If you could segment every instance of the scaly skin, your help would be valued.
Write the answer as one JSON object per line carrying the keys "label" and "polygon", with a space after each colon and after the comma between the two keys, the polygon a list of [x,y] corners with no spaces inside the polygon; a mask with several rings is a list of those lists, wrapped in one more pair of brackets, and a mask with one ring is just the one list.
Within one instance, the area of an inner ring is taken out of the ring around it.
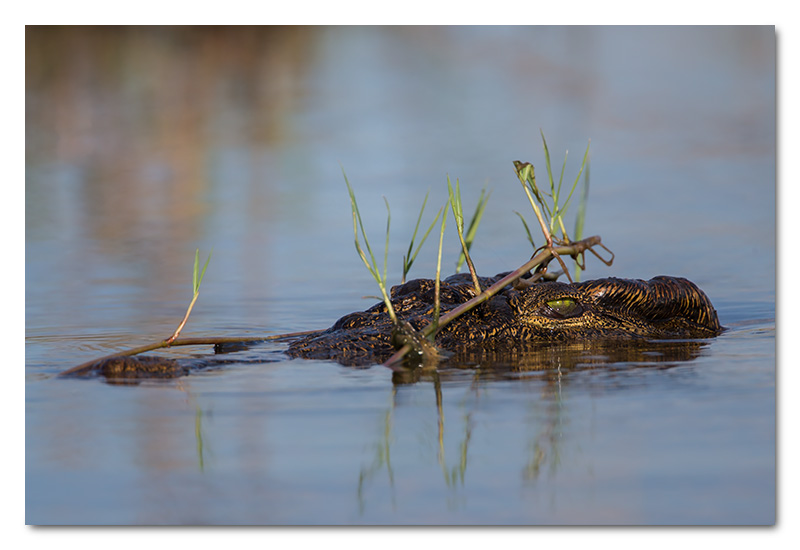
{"label": "scaly skin", "polygon": [[[577,283],[539,282],[517,290],[509,286],[487,301],[443,327],[435,337],[436,346],[457,361],[475,362],[529,352],[552,342],[566,343],[639,341],[644,343],[648,339],[693,339],[713,337],[723,332],[715,310],[706,295],[687,279],[660,276],[647,281],[609,278]],[[368,310],[343,316],[331,328],[292,341],[286,353],[293,357],[333,360],[345,365],[362,365],[383,362],[394,353],[393,337],[394,327],[382,301]],[[180,377],[192,370],[171,359],[148,356],[114,358],[98,362],[91,371],[111,381],[134,384],[137,379]],[[418,331],[430,323],[433,314],[434,280],[417,279],[391,289],[391,299],[398,318]],[[474,297],[475,291],[468,275],[454,275],[441,283],[441,314],[445,313]],[[481,287],[486,288],[507,274],[500,274],[494,277],[480,279]],[[207,366],[225,361],[211,361]]]}
{"label": "scaly skin", "polygon": [[[706,295],[687,279],[660,276],[649,281],[608,278],[579,283],[541,282],[519,290],[508,287],[486,302],[444,327],[436,337],[435,343],[441,349],[451,352],[490,350],[494,353],[524,349],[532,343],[589,340],[669,339],[674,338],[692,339],[714,337],[722,331],[716,312]],[[290,356],[317,359],[328,359],[349,365],[380,362],[392,355],[392,323],[382,302],[365,311],[354,313],[341,318],[328,330],[292,342],[287,352]],[[417,279],[391,289],[392,302],[399,318],[418,330],[430,322],[433,312],[434,280]],[[456,275],[442,282],[441,295],[442,314],[475,296],[468,276]],[[492,278],[481,278],[481,287],[485,288],[505,275],[501,274]]]}

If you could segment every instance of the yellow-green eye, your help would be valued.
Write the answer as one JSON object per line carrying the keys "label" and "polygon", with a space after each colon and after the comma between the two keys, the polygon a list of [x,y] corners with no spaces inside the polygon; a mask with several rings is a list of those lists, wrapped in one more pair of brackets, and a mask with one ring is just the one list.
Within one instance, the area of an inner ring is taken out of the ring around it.
{"label": "yellow-green eye", "polygon": [[572,298],[563,298],[555,300],[549,301],[548,300],[547,305],[554,314],[554,317],[567,318],[580,316],[584,311],[582,306]]}

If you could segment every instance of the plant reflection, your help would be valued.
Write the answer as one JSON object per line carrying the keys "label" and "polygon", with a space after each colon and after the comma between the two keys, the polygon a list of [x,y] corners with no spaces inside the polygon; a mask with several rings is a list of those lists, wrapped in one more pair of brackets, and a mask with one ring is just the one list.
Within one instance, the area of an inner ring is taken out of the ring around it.
{"label": "plant reflection", "polygon": [[198,468],[201,473],[205,472],[205,459],[206,449],[204,445],[203,425],[202,425],[204,413],[196,397],[191,391],[189,387],[179,380],[175,387],[186,396],[187,404],[193,404],[195,409],[194,422],[194,435],[196,446],[197,462]]}
{"label": "plant reflection", "polygon": [[383,435],[381,441],[374,445],[375,455],[371,464],[367,467],[362,467],[359,474],[357,493],[359,505],[359,511],[363,514],[365,505],[364,498],[364,491],[365,483],[369,482],[385,466],[387,472],[391,495],[393,510],[396,506],[395,497],[394,475],[391,463],[392,419],[395,407],[395,401],[397,392],[396,387],[392,387],[391,404],[389,408],[385,413],[383,420]]}
{"label": "plant reflection", "polygon": [[198,465],[201,472],[204,472],[204,449],[203,445],[202,422],[202,411],[198,404],[196,405],[195,422],[195,435],[197,447]]}
{"label": "plant reflection", "polygon": [[450,487],[454,487],[457,481],[460,485],[464,485],[464,479],[467,466],[467,453],[472,432],[471,412],[466,414],[464,418],[464,437],[459,446],[459,459],[458,463],[448,470],[447,463],[445,457],[444,432],[444,416],[442,392],[441,379],[438,372],[434,372],[433,377],[436,398],[437,414],[438,438],[438,461],[443,473],[446,485]]}
{"label": "plant reflection", "polygon": [[[536,414],[531,414],[531,424],[535,423],[534,428],[534,435],[528,446],[532,455],[523,471],[523,480],[532,481],[538,478],[544,464],[549,460],[550,464],[550,474],[554,475],[560,463],[560,444],[563,434],[562,425],[563,417],[562,413],[561,374],[560,364],[557,368],[558,375],[555,384],[551,383],[545,384],[542,389],[542,399],[546,404],[545,423],[536,423]],[[536,402],[531,405],[536,406]]]}
{"label": "plant reflection", "polygon": [[[555,476],[562,465],[562,457],[569,452],[569,439],[565,438],[566,408],[563,392],[570,384],[586,384],[604,389],[627,386],[632,374],[646,374],[671,369],[699,357],[708,345],[708,341],[667,341],[589,342],[562,344],[538,344],[521,351],[501,355],[485,350],[451,356],[439,369],[419,369],[394,372],[391,405],[385,413],[382,437],[374,446],[375,455],[370,466],[360,468],[358,484],[359,509],[363,513],[365,506],[365,493],[368,482],[385,466],[391,487],[392,508],[396,507],[395,475],[390,462],[390,448],[393,441],[393,421],[398,413],[396,399],[398,388],[419,383],[431,383],[435,396],[437,429],[436,434],[437,461],[443,475],[445,486],[451,489],[467,485],[467,469],[470,445],[480,412],[478,398],[490,382],[513,380],[521,384],[531,383],[540,393],[540,398],[531,400],[531,413],[526,420],[530,430],[526,452],[530,454],[520,475],[525,483],[535,482],[547,468],[550,476]],[[443,394],[449,383],[462,381],[466,375],[471,378],[469,393],[473,399],[463,401],[458,405],[465,410],[463,432],[458,448],[458,458],[454,464],[448,464],[445,449],[446,412],[447,404]]]}

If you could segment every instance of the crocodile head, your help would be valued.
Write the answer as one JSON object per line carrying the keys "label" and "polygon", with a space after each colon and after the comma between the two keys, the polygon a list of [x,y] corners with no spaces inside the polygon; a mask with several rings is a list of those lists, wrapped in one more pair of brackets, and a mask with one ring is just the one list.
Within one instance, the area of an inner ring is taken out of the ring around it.
{"label": "crocodile head", "polygon": [[[489,300],[443,327],[436,337],[436,344],[443,350],[458,353],[467,350],[490,350],[494,353],[521,349],[544,342],[572,342],[584,340],[683,339],[707,338],[718,335],[722,330],[711,302],[702,291],[686,279],[660,276],[647,281],[609,278],[577,283],[541,282],[519,289],[507,287]],[[353,313],[342,318],[326,331],[296,340],[287,350],[290,356],[333,360],[346,364],[362,364],[381,361],[393,352],[391,335],[393,327],[383,304],[379,303],[366,311]],[[434,280],[418,279],[392,289],[392,301],[399,318],[419,330],[431,321],[434,296]],[[468,276],[458,275],[441,282],[441,308],[444,313],[471,299],[475,295]],[[480,280],[484,289],[506,274]]]}
{"label": "crocodile head", "polygon": [[513,317],[512,326],[516,325],[521,336],[538,339],[571,340],[582,338],[608,338],[619,339],[643,337],[656,339],[669,338],[703,338],[719,335],[721,329],[716,312],[707,296],[691,282],[682,278],[660,276],[647,281],[610,278],[570,284],[551,282],[536,284],[507,298]]}

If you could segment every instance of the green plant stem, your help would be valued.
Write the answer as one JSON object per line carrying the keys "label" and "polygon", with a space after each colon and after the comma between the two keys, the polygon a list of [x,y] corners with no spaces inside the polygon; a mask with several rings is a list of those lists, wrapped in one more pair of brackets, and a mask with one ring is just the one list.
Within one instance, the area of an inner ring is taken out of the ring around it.
{"label": "green plant stem", "polygon": [[447,182],[451,208],[456,224],[457,233],[462,247],[462,252],[468,266],[473,282],[476,294],[481,294],[481,289],[477,274],[469,253],[469,247],[464,237],[464,231],[463,212],[460,193],[460,188],[458,178],[457,180],[455,192],[453,190],[448,175]]}
{"label": "green plant stem", "polygon": [[520,219],[523,225],[528,239],[534,250],[534,252],[537,248],[534,241],[532,236],[528,225],[524,217],[519,212],[515,211],[514,212]]}
{"label": "green plant stem", "polygon": [[[407,254],[403,256],[403,272],[401,282],[401,284],[406,282],[406,277],[415,260],[417,255],[437,221],[443,210],[442,208],[438,211],[433,221],[425,233],[415,251],[413,250],[414,244],[428,197],[427,193],[422,205],[414,231],[412,235]],[[444,210],[446,213],[446,208]]]}
{"label": "green plant stem", "polygon": [[463,249],[465,252],[465,259],[472,278],[474,287],[476,294],[480,294],[481,290],[480,284],[477,273],[471,258],[467,250],[467,248],[463,238],[461,232],[459,232],[459,237],[460,237]]}
{"label": "green plant stem", "polygon": [[[351,202],[351,208],[353,219],[354,243],[360,257],[380,288],[385,306],[394,324],[398,324],[396,315],[390,299],[386,291],[386,266],[388,255],[389,229],[391,217],[388,202],[384,197],[388,214],[386,244],[383,275],[380,274],[374,254],[373,254],[365,231],[358,207],[354,192],[343,169],[344,178],[348,189]],[[366,255],[360,245],[358,237],[358,229],[360,229],[370,256],[371,262],[367,260]]]}
{"label": "green plant stem", "polygon": [[[574,234],[576,239],[580,240],[582,237],[586,210],[586,206],[588,199],[590,175],[590,163],[587,163],[584,175],[584,182],[575,223],[575,230]],[[575,264],[575,277],[578,282],[580,280],[581,266],[576,257]]]}
{"label": "green plant stem", "polygon": [[552,246],[552,237],[544,218],[531,193],[531,188],[536,194],[537,200],[546,206],[546,204],[539,194],[535,186],[535,177],[533,171],[533,166],[528,163],[519,163],[518,160],[515,164],[516,173],[533,209],[548,246]]}
{"label": "green plant stem", "polygon": [[204,470],[203,444],[202,433],[202,411],[198,405],[196,405],[195,424],[195,434],[199,468],[202,473]]}
{"label": "green plant stem", "polygon": [[194,262],[192,287],[193,291],[193,297],[187,309],[183,318],[176,329],[170,337],[165,340],[168,345],[176,340],[187,322],[196,301],[199,295],[199,289],[205,272],[210,261],[213,250],[210,253],[201,272],[198,272],[199,264],[199,249],[196,249]]}
{"label": "green plant stem", "polygon": [[[447,217],[445,209],[445,214],[442,218],[438,251],[435,284],[434,307],[433,323],[438,327],[438,323],[440,314],[440,299],[441,277],[441,263],[443,244],[443,238],[445,230]],[[444,208],[446,209],[446,204]]]}
{"label": "green plant stem", "polygon": [[[196,291],[192,299],[182,320],[172,335],[163,342],[170,344],[174,342],[178,337],[187,322],[194,305],[199,295],[199,291]],[[198,284],[195,284],[196,289]]]}
{"label": "green plant stem", "polygon": [[199,291],[200,285],[213,253],[213,249],[211,250],[202,270],[198,277],[199,257],[199,249],[196,250],[193,273],[193,293],[196,295]]}
{"label": "green plant stem", "polygon": [[[464,236],[464,240],[467,250],[471,250],[472,244],[475,238],[476,233],[491,194],[490,191],[487,195],[485,186],[481,191],[473,216],[470,221],[470,223]],[[462,250],[457,261],[456,272],[458,272],[461,264],[465,259],[466,257]],[[459,205],[460,203],[460,196],[459,198]]]}

